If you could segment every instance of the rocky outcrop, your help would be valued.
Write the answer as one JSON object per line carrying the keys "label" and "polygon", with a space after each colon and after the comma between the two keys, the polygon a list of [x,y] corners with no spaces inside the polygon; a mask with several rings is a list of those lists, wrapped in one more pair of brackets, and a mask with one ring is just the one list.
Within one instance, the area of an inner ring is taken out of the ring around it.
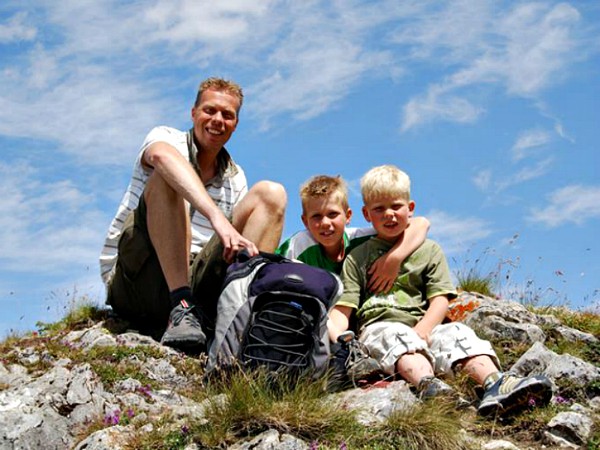
{"label": "rocky outcrop", "polygon": [[[71,448],[91,450],[122,448],[135,430],[152,432],[154,419],[168,415],[170,429],[184,432],[190,418],[209,422],[207,402],[199,402],[182,393],[181,387],[197,382],[196,375],[186,372],[183,356],[148,337],[134,332],[114,333],[105,328],[106,323],[99,324],[44,341],[43,337],[20,340],[0,361],[0,449],[60,449]],[[452,306],[454,315],[474,328],[483,336],[493,341],[525,343],[530,347],[509,369],[523,375],[543,373],[553,381],[557,388],[554,403],[558,412],[548,422],[536,447],[521,447],[508,436],[497,439],[468,436],[471,447],[485,449],[566,448],[585,448],[600,423],[600,367],[565,352],[561,354],[549,349],[546,344],[550,338],[573,343],[582,342],[599,348],[597,337],[563,325],[554,317],[533,314],[520,304],[464,293]],[[368,389],[352,389],[324,399],[338,402],[344,408],[358,411],[358,421],[367,427],[382,422],[396,409],[410,407],[418,402],[406,383],[396,381]],[[295,436],[271,430],[229,447],[235,449],[309,449],[312,445]],[[52,343],[84,356],[107,349],[106,365],[95,367],[90,363],[66,357],[59,358],[48,348]],[[562,388],[578,391],[583,401],[570,405],[560,394]],[[144,349],[144,359],[127,349]],[[227,401],[226,396],[210,399],[210,403]],[[100,373],[114,369],[116,375]]]}

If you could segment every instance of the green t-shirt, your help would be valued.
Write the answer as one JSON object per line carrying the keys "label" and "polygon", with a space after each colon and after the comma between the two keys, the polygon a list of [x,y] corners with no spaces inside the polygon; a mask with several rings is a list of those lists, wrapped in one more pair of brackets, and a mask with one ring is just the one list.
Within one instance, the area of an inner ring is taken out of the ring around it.
{"label": "green t-shirt", "polygon": [[[334,262],[328,258],[320,245],[318,244],[306,229],[295,234],[280,245],[276,251],[277,254],[284,256],[290,259],[296,259],[312,266],[321,268],[340,275],[343,262]],[[372,228],[360,228],[346,227],[344,234],[345,253],[346,255],[353,249],[375,235],[375,230]]]}
{"label": "green t-shirt", "polygon": [[390,321],[401,322],[412,327],[422,318],[428,307],[428,299],[445,294],[449,299],[456,298],[456,292],[452,282],[447,262],[440,245],[428,239],[403,262],[398,276],[391,290],[387,294],[373,295],[367,291],[368,268],[376,259],[389,251],[393,244],[378,238],[374,237],[351,251],[344,261],[341,277],[344,285],[344,292],[336,305],[350,307],[357,310],[356,315],[359,330],[372,323],[382,321]]}

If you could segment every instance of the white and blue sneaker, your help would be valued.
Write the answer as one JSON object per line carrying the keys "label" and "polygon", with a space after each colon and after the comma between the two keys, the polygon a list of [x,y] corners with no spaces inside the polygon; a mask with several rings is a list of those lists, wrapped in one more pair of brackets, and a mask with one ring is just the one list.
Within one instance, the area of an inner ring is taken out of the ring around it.
{"label": "white and blue sneaker", "polygon": [[501,377],[484,392],[482,400],[478,408],[478,413],[483,416],[503,416],[514,410],[528,405],[542,406],[547,404],[550,400],[553,394],[553,389],[551,381],[546,377],[542,375],[538,375],[526,377],[520,377],[510,373],[504,373]]}

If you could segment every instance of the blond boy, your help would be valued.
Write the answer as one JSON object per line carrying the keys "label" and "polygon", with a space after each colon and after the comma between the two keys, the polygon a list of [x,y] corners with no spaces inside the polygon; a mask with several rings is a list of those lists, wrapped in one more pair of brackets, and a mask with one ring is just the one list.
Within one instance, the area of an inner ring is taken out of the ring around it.
{"label": "blond boy", "polygon": [[330,313],[330,337],[335,341],[349,326],[351,317],[355,314],[359,331],[359,340],[389,375],[397,374],[413,385],[423,398],[452,393],[452,388],[434,375],[450,375],[455,369],[462,369],[478,383],[486,390],[477,412],[485,416],[508,412],[526,403],[532,397],[547,402],[552,394],[550,381],[542,376],[522,378],[500,372],[498,359],[489,342],[479,339],[470,328],[461,323],[442,324],[448,310],[448,301],[456,296],[445,257],[437,242],[427,240],[403,262],[389,294],[379,295],[370,291],[368,283],[368,271],[371,264],[403,238],[416,204],[410,197],[410,178],[395,166],[387,165],[377,167],[367,172],[361,180],[361,190],[364,204],[363,211],[365,219],[373,225],[377,235],[351,251],[344,261],[341,277],[344,284],[344,293]]}

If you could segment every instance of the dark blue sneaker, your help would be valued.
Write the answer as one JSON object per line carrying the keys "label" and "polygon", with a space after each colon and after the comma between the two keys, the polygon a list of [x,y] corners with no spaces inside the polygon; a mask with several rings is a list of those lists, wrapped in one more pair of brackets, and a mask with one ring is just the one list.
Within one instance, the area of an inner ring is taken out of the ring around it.
{"label": "dark blue sneaker", "polygon": [[525,377],[520,377],[510,373],[504,373],[501,378],[485,391],[481,402],[478,408],[478,413],[483,416],[502,416],[521,408],[529,405],[542,406],[548,403],[553,395],[551,382],[547,377],[540,375]]}
{"label": "dark blue sneaker", "polygon": [[169,318],[167,328],[161,339],[161,344],[184,351],[206,351],[207,338],[202,328],[199,318],[197,317],[194,305],[189,305],[186,300],[182,300],[179,304],[172,309]]}
{"label": "dark blue sneaker", "polygon": [[457,392],[449,385],[440,379],[434,376],[426,376],[421,379],[417,387],[418,397],[423,400],[429,399],[434,397],[443,396],[454,398],[458,398]]}

